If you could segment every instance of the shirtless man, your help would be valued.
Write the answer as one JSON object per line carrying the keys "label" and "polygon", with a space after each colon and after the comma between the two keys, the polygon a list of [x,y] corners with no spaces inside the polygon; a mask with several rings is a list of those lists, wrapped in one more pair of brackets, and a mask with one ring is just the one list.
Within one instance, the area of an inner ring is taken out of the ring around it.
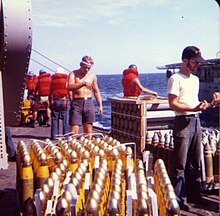
{"label": "shirtless man", "polygon": [[91,138],[92,129],[92,125],[95,120],[95,116],[94,105],[92,101],[92,94],[93,92],[99,108],[98,112],[101,116],[103,112],[102,104],[102,100],[98,86],[97,82],[97,78],[95,74],[90,70],[94,63],[93,59],[89,56],[84,56],[80,64],[80,69],[73,71],[69,74],[68,82],[67,87],[68,85],[68,90],[72,92],[72,98],[70,114],[70,129],[73,134],[78,134],[80,125],[83,125],[83,130],[85,134],[89,134],[89,138]]}

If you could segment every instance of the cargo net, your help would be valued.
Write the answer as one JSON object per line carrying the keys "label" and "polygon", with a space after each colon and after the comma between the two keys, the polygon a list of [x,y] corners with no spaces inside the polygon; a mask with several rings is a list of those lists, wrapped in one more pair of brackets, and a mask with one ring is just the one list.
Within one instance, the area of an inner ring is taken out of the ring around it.
{"label": "cargo net", "polygon": [[[26,215],[110,215],[168,215],[180,215],[180,210],[170,181],[163,160],[159,158],[155,163],[153,176],[150,167],[151,164],[149,155],[145,154],[144,159],[136,158],[135,143],[121,143],[109,135],[102,136],[93,136],[90,140],[84,136],[74,137],[70,137],[66,140],[60,139],[56,141],[52,141],[48,139],[44,141],[36,140],[32,140],[29,147],[24,141],[20,140],[17,146],[17,189],[19,197],[21,211]],[[166,179],[166,182],[161,180],[161,178]]]}

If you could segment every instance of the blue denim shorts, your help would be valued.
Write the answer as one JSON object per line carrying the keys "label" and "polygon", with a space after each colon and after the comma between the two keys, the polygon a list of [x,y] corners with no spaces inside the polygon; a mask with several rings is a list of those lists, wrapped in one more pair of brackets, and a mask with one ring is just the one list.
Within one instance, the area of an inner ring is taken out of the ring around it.
{"label": "blue denim shorts", "polygon": [[71,101],[70,119],[70,125],[78,125],[80,126],[85,123],[90,124],[92,124],[95,120],[94,104],[93,103],[92,98],[86,98],[88,99],[80,98],[76,98]]}

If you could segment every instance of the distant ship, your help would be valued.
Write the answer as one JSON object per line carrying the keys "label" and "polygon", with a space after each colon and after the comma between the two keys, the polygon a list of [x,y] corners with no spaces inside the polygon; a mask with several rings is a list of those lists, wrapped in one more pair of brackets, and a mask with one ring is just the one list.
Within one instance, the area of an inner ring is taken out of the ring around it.
{"label": "distant ship", "polygon": [[[214,59],[210,59],[206,60],[206,64],[201,65],[198,69],[198,71],[194,73],[199,79],[200,83],[199,96],[199,101],[206,100],[209,102],[212,100],[213,94],[215,92],[220,92],[220,58],[212,58]],[[219,106],[215,107],[217,108],[212,109],[208,109],[204,111],[201,115],[201,118],[203,122],[203,125],[208,126],[219,126]],[[167,78],[168,78],[179,70],[181,66],[181,63],[174,63],[172,64],[168,64],[164,66],[157,67],[158,69],[162,69],[166,70],[166,74]]]}

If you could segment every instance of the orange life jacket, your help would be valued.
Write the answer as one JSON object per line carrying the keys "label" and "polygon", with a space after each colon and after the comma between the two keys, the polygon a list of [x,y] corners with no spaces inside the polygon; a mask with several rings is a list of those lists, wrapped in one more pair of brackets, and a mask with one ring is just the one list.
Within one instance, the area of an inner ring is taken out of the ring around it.
{"label": "orange life jacket", "polygon": [[36,88],[37,82],[37,76],[35,75],[33,76],[27,76],[26,83],[26,89],[28,90],[28,94],[34,93]]}
{"label": "orange life jacket", "polygon": [[123,71],[123,77],[122,81],[124,96],[139,96],[141,94],[141,90],[133,83],[134,79],[138,78],[138,71],[134,68],[130,68]]}
{"label": "orange life jacket", "polygon": [[44,73],[38,76],[38,87],[37,92],[38,90],[38,95],[43,96],[48,96],[49,94],[50,83],[51,81],[50,76],[52,76],[48,73]]}
{"label": "orange life jacket", "polygon": [[54,98],[63,98],[68,96],[68,91],[66,85],[68,77],[67,74],[62,74],[56,73],[58,74],[54,74],[53,73],[50,87],[51,89],[51,94],[53,97]]}

